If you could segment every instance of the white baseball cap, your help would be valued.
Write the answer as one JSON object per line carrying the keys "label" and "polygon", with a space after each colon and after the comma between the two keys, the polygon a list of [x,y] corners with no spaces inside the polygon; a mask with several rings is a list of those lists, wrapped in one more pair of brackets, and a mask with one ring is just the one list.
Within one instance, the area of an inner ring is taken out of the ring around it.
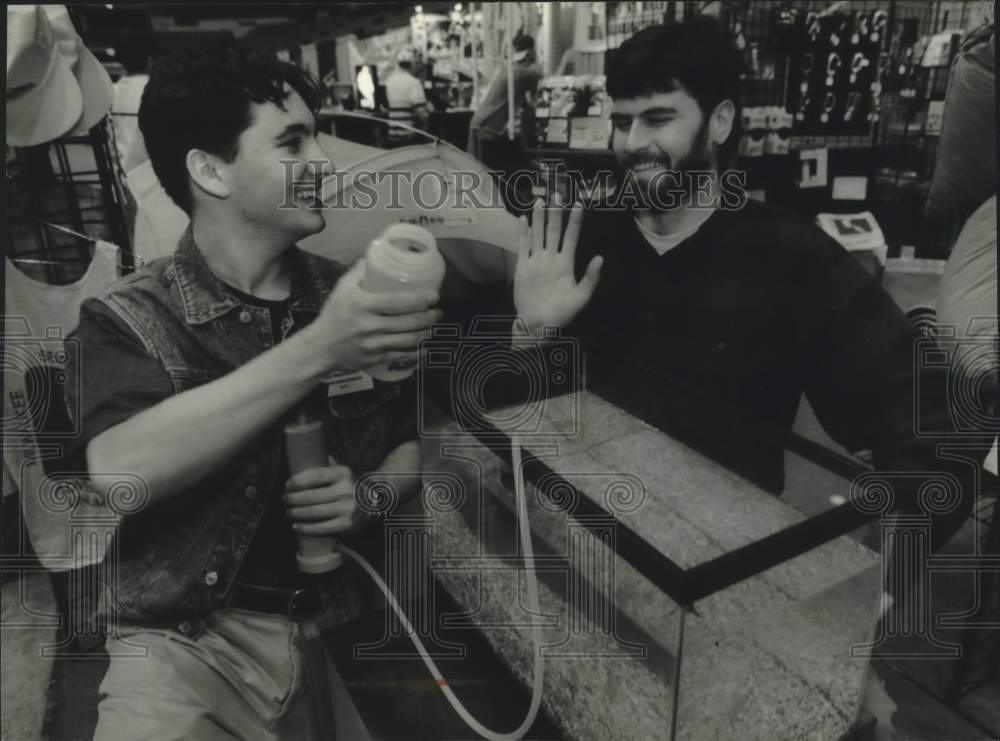
{"label": "white baseball cap", "polygon": [[38,5],[9,5],[7,9],[6,130],[8,144],[16,146],[32,146],[56,139],[71,130],[80,118],[83,109],[82,94],[74,74],[59,52],[55,35],[44,10]]}
{"label": "white baseball cap", "polygon": [[75,135],[84,134],[100,121],[110,110],[113,100],[114,88],[109,75],[103,66],[85,45],[75,29],[67,9],[64,5],[44,5],[45,10],[55,35],[60,53],[74,74],[82,94],[83,110],[79,120],[70,133]]}

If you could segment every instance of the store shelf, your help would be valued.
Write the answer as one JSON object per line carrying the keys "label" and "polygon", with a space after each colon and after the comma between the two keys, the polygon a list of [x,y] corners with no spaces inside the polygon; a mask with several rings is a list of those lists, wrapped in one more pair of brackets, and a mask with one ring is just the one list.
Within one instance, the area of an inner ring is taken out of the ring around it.
{"label": "store shelf", "polygon": [[790,139],[790,149],[795,150],[818,148],[845,150],[858,150],[869,149],[873,147],[873,135],[864,136],[848,135],[837,136],[815,135],[792,135]]}
{"label": "store shelf", "polygon": [[604,150],[588,150],[549,148],[526,148],[522,151],[529,157],[534,158],[551,158],[558,159],[573,158],[592,159],[596,160],[603,159],[613,159],[613,155],[610,149]]}

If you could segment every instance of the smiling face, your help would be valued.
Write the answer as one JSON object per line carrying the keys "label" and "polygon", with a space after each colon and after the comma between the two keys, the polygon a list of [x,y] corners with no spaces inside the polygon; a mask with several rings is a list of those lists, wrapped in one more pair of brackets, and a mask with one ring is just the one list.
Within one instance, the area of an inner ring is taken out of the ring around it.
{"label": "smiling face", "polygon": [[315,118],[299,94],[286,85],[288,95],[284,102],[284,110],[273,103],[250,104],[251,123],[241,134],[238,141],[238,154],[232,161],[218,165],[220,175],[228,188],[227,207],[234,209],[241,220],[260,232],[286,243],[290,243],[322,230],[325,224],[319,194],[323,176],[332,170],[332,164],[317,142]]}
{"label": "smiling face", "polygon": [[656,93],[642,97],[614,100],[611,118],[614,128],[612,148],[623,174],[630,173],[639,184],[648,183],[665,171],[688,172],[694,170],[714,170],[715,157],[709,134],[710,118],[703,114],[697,101],[682,89],[667,93]]}

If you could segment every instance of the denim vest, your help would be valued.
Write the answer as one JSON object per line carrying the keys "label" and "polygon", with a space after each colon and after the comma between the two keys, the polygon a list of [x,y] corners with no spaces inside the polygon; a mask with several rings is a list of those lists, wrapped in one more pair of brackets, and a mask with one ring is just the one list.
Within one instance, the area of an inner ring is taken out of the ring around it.
{"label": "denim vest", "polygon": [[[232,461],[197,485],[124,518],[118,529],[114,549],[108,555],[119,563],[113,580],[106,578],[95,618],[106,619],[114,615],[125,622],[180,625],[183,633],[199,633],[209,612],[223,606],[267,505],[267,497],[282,489],[287,472],[283,447],[283,419],[279,419]],[[188,228],[174,255],[156,260],[115,284],[98,298],[130,327],[151,355],[162,362],[178,394],[228,374],[273,346],[269,310],[243,304],[208,268]],[[400,396],[400,384],[377,383],[374,389],[328,399],[323,386],[306,398],[311,416],[324,420],[328,449],[339,463],[350,466],[358,477],[375,468],[390,451],[394,425],[392,402]],[[291,270],[291,326],[285,326],[283,337],[314,319],[345,267],[292,247],[288,254]],[[340,568],[323,591],[329,608],[347,618],[361,607],[359,572],[351,562]]]}

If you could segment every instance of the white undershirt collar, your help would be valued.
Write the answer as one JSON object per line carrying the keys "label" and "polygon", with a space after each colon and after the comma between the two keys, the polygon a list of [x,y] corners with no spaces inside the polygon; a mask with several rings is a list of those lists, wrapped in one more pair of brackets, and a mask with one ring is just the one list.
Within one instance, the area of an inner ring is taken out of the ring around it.
{"label": "white undershirt collar", "polygon": [[705,209],[695,212],[701,217],[693,225],[683,230],[666,234],[660,234],[649,229],[636,217],[635,222],[640,232],[649,245],[661,256],[695,234],[714,212],[714,209]]}

